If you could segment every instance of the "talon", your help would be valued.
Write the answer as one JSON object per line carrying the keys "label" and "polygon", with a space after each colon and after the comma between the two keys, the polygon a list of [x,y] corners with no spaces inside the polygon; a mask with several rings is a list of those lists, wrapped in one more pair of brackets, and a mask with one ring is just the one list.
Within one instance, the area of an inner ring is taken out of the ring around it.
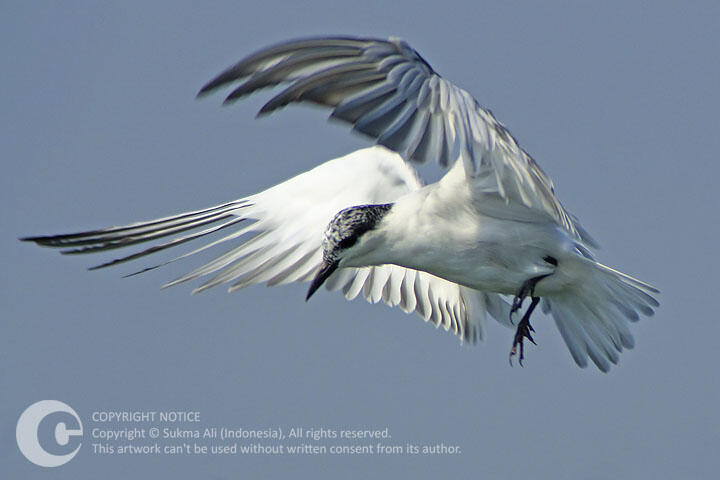
{"label": "talon", "polygon": [[511,315],[517,311],[520,310],[524,301],[524,296],[522,297],[518,296],[514,296],[513,303],[510,312]]}
{"label": "talon", "polygon": [[524,297],[523,297],[518,296],[514,297],[512,306],[510,312],[509,316],[509,320],[511,325],[515,325],[513,319],[513,314],[521,309],[522,305],[524,301]]}

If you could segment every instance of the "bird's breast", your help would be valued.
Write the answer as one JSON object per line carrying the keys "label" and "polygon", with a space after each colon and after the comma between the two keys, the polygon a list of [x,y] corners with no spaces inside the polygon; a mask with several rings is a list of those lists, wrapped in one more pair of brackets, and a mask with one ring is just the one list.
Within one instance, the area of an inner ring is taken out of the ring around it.
{"label": "bird's breast", "polygon": [[387,257],[383,263],[392,263],[406,267],[424,271],[453,282],[480,290],[514,295],[524,282],[530,278],[553,273],[555,266],[545,260],[549,256],[556,257],[566,257],[572,244],[566,234],[552,222],[533,223],[499,219],[465,212],[463,215],[437,216],[426,221],[415,220],[414,224],[402,234],[395,235],[388,239]]}

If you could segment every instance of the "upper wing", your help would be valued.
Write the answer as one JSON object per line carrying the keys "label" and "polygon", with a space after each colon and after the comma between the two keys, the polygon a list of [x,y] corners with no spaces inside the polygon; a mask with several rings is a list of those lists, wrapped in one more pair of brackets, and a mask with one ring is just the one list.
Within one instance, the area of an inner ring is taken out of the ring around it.
{"label": "upper wing", "polygon": [[[327,225],[338,211],[353,205],[391,202],[421,185],[414,172],[399,156],[380,147],[373,147],[330,161],[260,193],[215,207],[145,222],[73,234],[24,238],[40,245],[61,248],[66,254],[89,253],[124,247],[190,231],[159,244],[94,267],[101,268],[136,259],[225,229],[244,221],[251,223],[214,241],[166,262],[135,272],[140,273],[205,250],[217,244],[235,242],[233,248],[213,260],[166,284],[168,286],[210,275],[195,291],[201,291],[219,284],[230,283],[230,291],[265,282],[268,286],[312,280],[322,261],[322,236]],[[485,311],[502,321],[509,317],[506,303],[497,295],[474,291],[426,273],[392,265],[374,267],[340,269],[327,280],[326,287],[331,290],[341,289],[349,300],[359,295],[374,303],[382,300],[390,306],[397,306],[406,312],[414,312],[470,342],[482,337]]]}
{"label": "upper wing", "polygon": [[355,130],[377,139],[379,143],[401,154],[405,158],[421,163],[433,160],[446,167],[462,158],[467,177],[487,193],[498,194],[507,201],[515,201],[550,216],[578,239],[589,240],[555,196],[552,182],[503,125],[468,93],[439,76],[425,60],[404,41],[393,38],[386,40],[345,37],[324,37],[294,40],[258,51],[223,72],[200,90],[200,96],[230,83],[245,80],[227,96],[226,104],[263,88],[285,83],[291,84],[263,106],[259,114],[269,113],[292,102],[308,101],[333,108],[332,117],[351,123]]}

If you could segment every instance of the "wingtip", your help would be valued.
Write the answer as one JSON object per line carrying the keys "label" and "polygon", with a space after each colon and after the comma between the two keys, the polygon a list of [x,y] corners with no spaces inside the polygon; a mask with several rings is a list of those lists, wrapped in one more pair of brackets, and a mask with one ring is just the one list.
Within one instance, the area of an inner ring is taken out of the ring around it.
{"label": "wingtip", "polygon": [[155,265],[157,266],[146,267],[140,270],[139,270],[123,275],[122,278],[127,278],[139,275],[146,272],[153,270],[161,266],[162,265]]}
{"label": "wingtip", "polygon": [[198,91],[195,96],[195,100],[200,99],[206,96],[207,96],[208,92],[204,90],[204,87]]}
{"label": "wingtip", "polygon": [[229,106],[233,104],[239,100],[239,96],[233,96],[233,94],[231,94],[226,97],[222,103],[222,106],[227,107],[225,106]]}
{"label": "wingtip", "polygon": [[226,83],[221,74],[221,75],[217,77],[203,85],[196,95],[196,98],[201,98],[206,96],[212,93],[217,89]]}
{"label": "wingtip", "polygon": [[195,295],[205,291],[212,287],[212,285],[202,285],[192,290],[190,294]]}
{"label": "wingtip", "polygon": [[248,74],[242,69],[242,62],[241,62],[228,68],[201,87],[197,95],[197,97],[205,96],[229,84],[241,79]]}
{"label": "wingtip", "polygon": [[[92,266],[87,268],[88,271],[93,271],[102,269],[115,265],[121,261],[119,259],[115,259],[104,263]],[[66,254],[75,252],[72,250],[67,250],[59,252],[62,254]]]}
{"label": "wingtip", "polygon": [[256,117],[256,118],[260,118],[269,115],[276,107],[271,106],[268,102],[268,104],[266,104],[257,112]]}
{"label": "wingtip", "polygon": [[609,363],[601,363],[600,365],[596,364],[597,367],[600,372],[604,374],[608,374],[611,370],[611,367]]}
{"label": "wingtip", "polygon": [[19,237],[17,241],[26,242],[31,242],[36,244],[40,246],[47,246],[48,242],[54,237],[52,236],[45,236],[41,235],[39,236],[33,236]]}

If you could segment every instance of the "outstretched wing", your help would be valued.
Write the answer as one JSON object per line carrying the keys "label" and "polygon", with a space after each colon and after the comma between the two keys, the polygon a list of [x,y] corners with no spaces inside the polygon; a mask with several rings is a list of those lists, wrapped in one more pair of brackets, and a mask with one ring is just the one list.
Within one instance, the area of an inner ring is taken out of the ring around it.
{"label": "outstretched wing", "polygon": [[[165,285],[169,286],[203,277],[209,277],[193,291],[198,292],[220,284],[230,284],[230,291],[261,283],[272,285],[310,281],[321,264],[322,256],[321,240],[326,227],[338,210],[355,205],[392,202],[402,195],[422,187],[414,171],[397,155],[381,147],[371,147],[330,161],[260,193],[215,207],[149,221],[73,234],[24,238],[43,246],[62,248],[65,254],[92,253],[120,248],[171,236],[175,237],[145,249],[93,267],[101,268],[126,262],[232,227],[246,220],[249,224],[205,245],[166,262],[134,272],[141,273],[194,254],[216,245],[235,243],[229,251]],[[497,295],[474,291],[426,273],[392,265],[340,269],[327,280],[326,287],[331,290],[341,290],[349,300],[361,295],[372,303],[380,301],[420,315],[424,319],[455,333],[465,342],[482,338],[485,313],[489,312],[503,323],[509,317],[507,303]]]}
{"label": "outstretched wing", "polygon": [[590,240],[562,206],[554,194],[552,182],[503,125],[467,92],[440,77],[424,59],[404,41],[393,38],[385,40],[345,37],[322,37],[290,41],[258,51],[226,70],[202,88],[199,96],[229,84],[242,81],[226,98],[226,104],[263,88],[289,83],[287,87],[263,106],[259,114],[269,113],[290,103],[307,101],[333,108],[332,117],[351,123],[354,130],[375,138],[377,142],[401,154],[404,158],[421,163],[436,161],[446,167],[462,158],[467,177],[486,193],[498,194],[507,201],[514,201],[545,214],[556,221],[578,239]]}

